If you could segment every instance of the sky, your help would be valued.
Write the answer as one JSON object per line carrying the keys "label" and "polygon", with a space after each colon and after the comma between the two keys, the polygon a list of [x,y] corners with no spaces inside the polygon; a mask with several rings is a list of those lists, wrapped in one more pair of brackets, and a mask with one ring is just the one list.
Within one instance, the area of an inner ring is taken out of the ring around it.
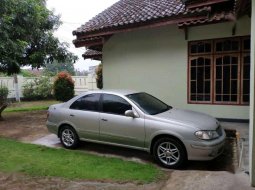
{"label": "sky", "polygon": [[56,15],[60,15],[62,19],[60,19],[63,23],[55,33],[54,35],[59,38],[60,42],[69,42],[70,46],[69,50],[79,57],[79,60],[75,64],[75,69],[82,71],[83,70],[88,70],[89,66],[93,66],[98,64],[101,62],[89,60],[84,60],[81,55],[85,52],[85,48],[75,48],[72,42],[76,37],[72,35],[72,31],[75,30],[83,24],[119,0],[47,0],[47,5],[48,9],[53,10]]}

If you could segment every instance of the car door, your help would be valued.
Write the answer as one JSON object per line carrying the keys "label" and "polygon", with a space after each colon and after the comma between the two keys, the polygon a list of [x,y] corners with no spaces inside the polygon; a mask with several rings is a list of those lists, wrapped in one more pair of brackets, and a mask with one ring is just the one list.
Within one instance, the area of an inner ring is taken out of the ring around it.
{"label": "car door", "polygon": [[100,95],[99,93],[96,93],[92,94],[86,95],[76,100],[70,107],[69,121],[73,124],[74,124],[80,138],[96,140],[100,139],[99,138],[99,105]]}
{"label": "car door", "polygon": [[131,146],[140,147],[144,147],[145,132],[144,127],[144,118],[139,117],[137,118],[129,117],[125,116],[125,111],[134,109],[132,107],[126,100],[119,96],[111,94],[102,94],[102,109],[100,115],[100,139],[107,142],[126,145]]}

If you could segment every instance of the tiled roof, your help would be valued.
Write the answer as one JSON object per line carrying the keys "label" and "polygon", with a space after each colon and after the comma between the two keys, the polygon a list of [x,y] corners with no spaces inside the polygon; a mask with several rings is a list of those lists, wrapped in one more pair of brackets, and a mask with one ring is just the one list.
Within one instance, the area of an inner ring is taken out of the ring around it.
{"label": "tiled roof", "polygon": [[127,32],[138,28],[155,27],[172,24],[177,24],[180,28],[205,24],[234,20],[235,14],[235,2],[238,1],[243,2],[243,0],[191,0],[187,2],[190,4],[184,4],[182,0],[120,0],[110,7],[99,14],[73,32],[76,38],[73,42],[76,47],[82,47],[84,46],[90,49],[101,51],[104,43],[115,33],[123,32]]}
{"label": "tiled roof", "polygon": [[84,38],[82,39],[76,40],[78,39],[74,40],[73,41],[74,44],[83,43],[87,43],[92,42],[96,43],[97,42],[101,43],[102,41],[102,37],[95,36],[95,37]]}
{"label": "tiled roof", "polygon": [[219,22],[223,20],[234,20],[234,14],[231,12],[219,12],[221,13],[216,13],[211,16],[207,18],[194,20],[187,21],[178,23],[177,25],[180,27],[196,25],[199,25],[207,23]]}
{"label": "tiled roof", "polygon": [[102,58],[102,52],[94,50],[89,49],[82,55],[84,59],[90,59],[101,60]]}
{"label": "tiled roof", "polygon": [[197,9],[191,10],[185,10],[185,6],[181,0],[120,0],[104,11],[96,16],[76,30],[72,33],[75,35],[82,33],[88,33],[114,27],[119,27],[132,24],[146,22],[164,18],[168,18],[180,15],[192,14],[196,12],[208,11],[209,7],[205,7]]}

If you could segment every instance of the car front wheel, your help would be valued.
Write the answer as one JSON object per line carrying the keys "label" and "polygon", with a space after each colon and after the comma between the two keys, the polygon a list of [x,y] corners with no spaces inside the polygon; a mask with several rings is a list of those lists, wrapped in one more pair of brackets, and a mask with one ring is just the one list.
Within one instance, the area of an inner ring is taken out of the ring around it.
{"label": "car front wheel", "polygon": [[76,132],[73,128],[68,126],[64,126],[61,130],[60,135],[60,139],[63,146],[68,149],[73,149],[77,147],[79,142],[79,140],[78,136]]}
{"label": "car front wheel", "polygon": [[179,141],[176,140],[171,138],[165,137],[167,138],[162,138],[156,141],[156,142],[153,147],[153,154],[154,158],[158,163],[167,168],[171,168],[176,169],[174,168],[179,168],[183,165],[186,160],[186,153],[184,148]]}

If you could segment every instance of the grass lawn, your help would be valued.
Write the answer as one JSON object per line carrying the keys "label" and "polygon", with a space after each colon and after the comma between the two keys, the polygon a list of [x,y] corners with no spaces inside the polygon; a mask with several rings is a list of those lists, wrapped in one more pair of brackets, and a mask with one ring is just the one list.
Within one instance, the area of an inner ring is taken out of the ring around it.
{"label": "grass lawn", "polygon": [[11,112],[28,111],[32,111],[47,110],[50,105],[55,104],[60,102],[53,100],[43,100],[41,101],[28,101],[16,102],[9,105],[4,111],[5,112]]}
{"label": "grass lawn", "polygon": [[0,138],[0,171],[5,172],[20,172],[34,176],[39,176],[62,177],[68,179],[98,180],[106,180],[122,182],[134,181],[141,183],[147,183],[155,181],[163,176],[163,174],[161,170],[151,164],[142,164],[129,161],[124,161],[117,158],[110,158],[93,155],[78,151],[62,149],[56,149],[35,145],[22,143],[11,140]]}

